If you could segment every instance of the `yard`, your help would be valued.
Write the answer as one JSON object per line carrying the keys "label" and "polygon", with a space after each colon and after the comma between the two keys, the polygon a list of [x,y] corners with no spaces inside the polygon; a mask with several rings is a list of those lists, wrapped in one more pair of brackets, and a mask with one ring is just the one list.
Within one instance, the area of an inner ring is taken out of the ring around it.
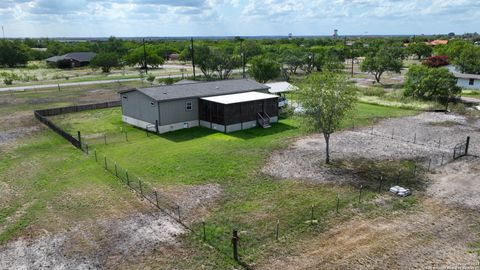
{"label": "yard", "polygon": [[[73,134],[80,130],[85,141],[90,144],[90,155],[86,155],[34,120],[31,114],[32,109],[94,102],[116,98],[116,87],[106,86],[101,89],[76,88],[62,92],[51,91],[26,92],[0,95],[0,153],[0,205],[0,268],[47,267],[59,262],[68,267],[82,266],[111,268],[156,267],[170,269],[226,269],[238,267],[231,258],[231,230],[238,229],[240,237],[240,255],[243,261],[252,266],[267,269],[271,265],[291,265],[278,257],[295,262],[288,256],[304,250],[314,253],[318,250],[306,248],[312,244],[334,251],[332,244],[324,239],[336,230],[346,237],[354,237],[351,227],[361,223],[362,230],[376,223],[381,228],[399,229],[388,221],[401,219],[408,213],[416,213],[414,217],[443,220],[447,217],[465,219],[462,212],[451,210],[439,212],[436,204],[426,209],[424,197],[426,185],[424,171],[420,169],[417,177],[419,194],[402,200],[377,191],[378,174],[388,176],[394,171],[410,172],[414,165],[412,156],[382,160],[351,163],[337,155],[337,162],[328,168],[331,177],[360,172],[352,181],[315,182],[307,175],[282,175],[283,171],[293,165],[300,166],[290,171],[301,173],[305,164],[291,162],[289,151],[307,135],[298,125],[298,119],[290,115],[268,129],[255,129],[225,134],[202,128],[195,128],[147,138],[146,132],[121,123],[121,109],[115,108],[76,113],[52,117],[53,121]],[[115,162],[180,206],[182,218],[196,233],[190,233],[169,217],[159,212],[104,169],[101,160],[106,156],[110,165]],[[374,124],[376,133],[390,134],[392,126],[407,125],[412,120],[392,118],[418,115],[418,111],[360,103],[354,117],[344,122],[344,130],[370,130],[368,126]],[[323,170],[321,139],[308,144],[302,156],[310,160],[316,170]],[[347,149],[344,139],[352,131],[345,131],[333,135],[338,139],[333,146],[336,151]],[[418,225],[415,230],[425,229],[425,242],[432,231],[443,228],[441,222],[435,226]],[[360,135],[385,145],[390,140]],[[386,248],[385,242],[377,243],[372,240],[372,249]],[[213,249],[203,244],[203,220],[205,224],[206,240]],[[355,254],[347,265],[352,266],[363,251]],[[467,229],[462,226],[459,233],[468,238]],[[359,202],[359,184],[365,185]],[[100,161],[96,163],[93,154],[96,149]],[[440,124],[433,127],[448,129],[452,127]],[[342,243],[337,252],[345,249],[348,243]],[[367,232],[375,240],[376,230]],[[475,244],[473,239],[457,243]],[[337,195],[339,199],[339,213],[336,213]],[[280,238],[276,242],[277,223]],[[379,153],[363,151],[371,156]],[[431,216],[432,211],[438,211],[437,216]],[[334,262],[332,268],[343,264]],[[107,134],[107,145],[102,138]],[[325,259],[333,262],[332,256]],[[443,238],[447,244],[450,238]]]}

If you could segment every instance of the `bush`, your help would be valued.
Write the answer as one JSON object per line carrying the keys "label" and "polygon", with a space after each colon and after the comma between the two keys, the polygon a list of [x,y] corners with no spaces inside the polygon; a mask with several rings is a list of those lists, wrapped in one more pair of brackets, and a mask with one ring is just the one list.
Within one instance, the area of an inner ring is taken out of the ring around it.
{"label": "bush", "polygon": [[449,61],[448,56],[431,56],[433,57],[428,57],[424,62],[423,60],[422,64],[429,67],[440,67],[449,65]]}
{"label": "bush", "polygon": [[7,85],[12,85],[13,83],[13,79],[9,78],[4,78],[3,82]]}
{"label": "bush", "polygon": [[381,97],[385,95],[385,92],[383,88],[377,87],[370,87],[365,89],[361,92],[366,96],[376,96]]}
{"label": "bush", "polygon": [[147,81],[149,81],[152,85],[155,80],[155,76],[151,74],[149,76],[148,74]]}

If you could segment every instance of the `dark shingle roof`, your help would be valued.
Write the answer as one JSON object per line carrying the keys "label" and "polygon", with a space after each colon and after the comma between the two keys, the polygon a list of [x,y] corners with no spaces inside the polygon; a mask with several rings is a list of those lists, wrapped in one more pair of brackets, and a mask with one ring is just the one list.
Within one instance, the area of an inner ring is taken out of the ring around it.
{"label": "dark shingle roof", "polygon": [[74,52],[72,53],[68,53],[62,56],[54,56],[47,59],[46,60],[46,61],[51,62],[57,62],[61,60],[68,60],[72,59],[77,61],[80,62],[90,62],[92,58],[96,56],[96,53],[90,52]]}
{"label": "dark shingle roof", "polygon": [[228,94],[256,91],[268,90],[269,87],[252,80],[246,79],[238,79],[236,80],[226,80],[206,82],[161,86],[148,88],[128,90],[121,92],[122,93],[133,91],[138,91],[150,97],[155,100],[160,101],[174,100],[177,99],[199,97],[204,97]]}

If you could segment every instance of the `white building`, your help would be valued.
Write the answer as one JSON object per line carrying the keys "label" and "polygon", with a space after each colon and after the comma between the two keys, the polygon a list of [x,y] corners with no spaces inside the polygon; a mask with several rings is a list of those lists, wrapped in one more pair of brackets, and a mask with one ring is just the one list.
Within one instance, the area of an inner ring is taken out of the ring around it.
{"label": "white building", "polygon": [[454,75],[457,79],[457,86],[458,86],[464,89],[469,89],[480,90],[480,75],[472,74],[457,73],[453,73]]}

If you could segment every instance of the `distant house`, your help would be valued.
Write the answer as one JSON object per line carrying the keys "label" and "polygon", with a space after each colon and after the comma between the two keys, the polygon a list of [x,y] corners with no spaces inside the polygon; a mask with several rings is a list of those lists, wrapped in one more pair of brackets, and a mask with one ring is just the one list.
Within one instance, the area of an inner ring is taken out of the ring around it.
{"label": "distant house", "polygon": [[226,133],[260,126],[265,128],[270,127],[270,123],[278,122],[278,95],[268,94],[268,86],[246,79],[206,82],[195,82],[139,89],[132,89],[119,92],[121,96],[122,108],[122,120],[127,123],[138,127],[159,133],[163,133],[197,126],[201,126],[217,130]]}
{"label": "distant house", "polygon": [[480,90],[480,75],[474,74],[470,74],[458,73],[454,72],[453,74],[457,79],[457,86],[458,86],[465,89],[473,89]]}
{"label": "distant house", "polygon": [[180,54],[174,53],[168,55],[168,60],[171,61],[178,61],[180,58]]}
{"label": "distant house", "polygon": [[56,66],[62,68],[69,68],[80,67],[89,65],[91,61],[96,55],[95,53],[91,52],[72,52],[74,53],[70,53],[60,56],[54,56],[49,58],[45,60],[47,64]]}

